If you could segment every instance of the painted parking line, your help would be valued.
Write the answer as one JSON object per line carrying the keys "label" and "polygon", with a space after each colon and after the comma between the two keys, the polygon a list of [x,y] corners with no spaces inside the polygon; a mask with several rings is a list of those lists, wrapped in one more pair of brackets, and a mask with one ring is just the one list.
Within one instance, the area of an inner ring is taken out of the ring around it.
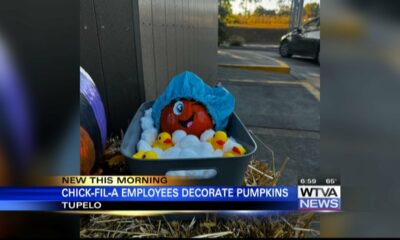
{"label": "painted parking line", "polygon": [[[252,53],[253,57],[258,56],[258,58],[263,58],[267,60],[271,61],[275,63],[274,65],[266,65],[246,64],[233,64],[221,63],[217,66],[223,67],[238,68],[249,70],[252,70],[268,72],[279,73],[289,74],[290,72],[290,66],[289,66],[284,62],[273,57],[264,54],[253,52],[255,53]],[[241,56],[240,55],[236,56],[235,54],[235,58],[240,58]],[[217,52],[220,54],[223,52]],[[231,54],[233,53],[228,53]]]}
{"label": "painted parking line", "polygon": [[286,67],[290,69],[290,67],[283,61],[278,59],[264,54],[258,53],[253,53],[253,55],[266,58],[277,63],[278,65],[282,67]]}
{"label": "painted parking line", "polygon": [[308,91],[319,101],[320,101],[320,91],[310,83],[307,81],[300,81],[302,82],[302,86]]}
{"label": "painted parking line", "polygon": [[295,85],[304,87],[307,91],[319,101],[320,101],[320,91],[310,83],[308,81],[304,80],[289,81],[277,80],[260,80],[240,79],[226,79],[223,81],[229,82],[236,83],[234,82],[241,83],[255,83],[259,84],[276,85]]}

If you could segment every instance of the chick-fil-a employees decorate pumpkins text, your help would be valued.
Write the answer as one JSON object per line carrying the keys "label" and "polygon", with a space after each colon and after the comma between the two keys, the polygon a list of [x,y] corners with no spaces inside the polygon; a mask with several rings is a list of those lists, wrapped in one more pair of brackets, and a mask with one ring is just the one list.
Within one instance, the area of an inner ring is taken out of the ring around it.
{"label": "chick-fil-a employees decorate pumpkins text", "polygon": [[161,131],[172,133],[177,130],[184,130],[188,134],[194,134],[192,135],[200,136],[205,130],[213,128],[213,122],[211,117],[208,113],[206,108],[200,103],[192,100],[182,99],[180,100],[174,101],[165,107],[162,111],[160,122]]}

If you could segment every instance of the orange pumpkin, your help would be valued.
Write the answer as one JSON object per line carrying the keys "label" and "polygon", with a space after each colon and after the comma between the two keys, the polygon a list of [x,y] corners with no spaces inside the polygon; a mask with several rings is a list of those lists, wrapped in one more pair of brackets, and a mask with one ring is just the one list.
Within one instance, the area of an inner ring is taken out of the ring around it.
{"label": "orange pumpkin", "polygon": [[199,137],[205,130],[213,128],[213,124],[211,116],[208,114],[207,109],[200,103],[195,101],[183,99],[181,100],[173,101],[162,110],[160,122],[161,131],[165,132],[172,133],[177,130],[184,130],[187,134],[191,134],[195,135]]}
{"label": "orange pumpkin", "polygon": [[94,144],[92,140],[86,130],[81,127],[80,130],[80,174],[83,175],[89,175],[95,163],[95,151]]}

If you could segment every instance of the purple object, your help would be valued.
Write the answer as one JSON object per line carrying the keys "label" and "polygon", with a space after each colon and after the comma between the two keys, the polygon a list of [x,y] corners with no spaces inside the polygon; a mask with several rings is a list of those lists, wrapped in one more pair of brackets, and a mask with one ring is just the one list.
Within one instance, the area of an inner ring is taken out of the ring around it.
{"label": "purple object", "polygon": [[0,116],[2,119],[0,122],[4,124],[3,129],[7,130],[11,139],[12,150],[14,154],[20,161],[18,165],[22,169],[27,166],[26,161],[27,160],[33,145],[32,138],[31,118],[30,117],[28,103],[22,82],[11,55],[8,47],[0,35],[0,108],[2,108],[4,116]]}
{"label": "purple object", "polygon": [[83,94],[86,99],[89,103],[92,109],[96,119],[98,126],[100,130],[102,144],[105,148],[107,134],[105,110],[98,91],[94,82],[88,73],[80,66],[80,93]]}

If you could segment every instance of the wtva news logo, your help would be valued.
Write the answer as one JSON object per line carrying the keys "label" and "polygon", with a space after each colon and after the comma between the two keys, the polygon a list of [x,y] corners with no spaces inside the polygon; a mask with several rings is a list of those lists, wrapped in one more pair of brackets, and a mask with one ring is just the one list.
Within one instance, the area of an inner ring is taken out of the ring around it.
{"label": "wtva news logo", "polygon": [[304,185],[302,186],[298,186],[299,210],[312,211],[326,212],[333,211],[341,211],[341,189],[340,185]]}

